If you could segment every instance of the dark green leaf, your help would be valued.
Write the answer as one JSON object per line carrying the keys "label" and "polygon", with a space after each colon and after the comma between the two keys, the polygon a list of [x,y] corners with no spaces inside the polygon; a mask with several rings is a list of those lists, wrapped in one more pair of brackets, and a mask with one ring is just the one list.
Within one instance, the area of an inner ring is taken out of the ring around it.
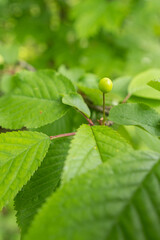
{"label": "dark green leaf", "polygon": [[0,125],[5,128],[14,129],[18,129],[24,126],[30,128],[35,128],[51,123],[60,118],[69,110],[69,107],[63,104],[61,100],[61,95],[70,93],[75,91],[73,84],[68,79],[61,75],[51,70],[47,70],[43,71],[33,72],[23,71],[16,75],[13,80],[16,84],[16,89],[15,87],[11,94],[5,96],[0,99]]}
{"label": "dark green leaf", "polygon": [[74,179],[71,183],[65,184],[62,188],[49,198],[34,220],[28,234],[24,239],[27,240],[44,239],[48,240],[52,239],[61,240],[91,240],[95,239],[102,240],[117,240],[121,239],[126,240],[130,239],[133,240],[137,239],[142,240],[159,240],[160,236],[160,185],[160,155],[152,152],[133,152],[128,154],[124,154],[112,159],[93,170],[85,174]]}
{"label": "dark green leaf", "polygon": [[157,90],[160,91],[160,79],[155,80],[153,82],[153,80],[148,83],[148,85]]}
{"label": "dark green leaf", "polygon": [[15,199],[15,204],[17,212],[17,220],[19,225],[21,229],[22,235],[27,231],[34,217],[38,210],[46,200],[46,198],[52,194],[56,189],[60,182],[62,169],[64,164],[65,159],[68,151],[70,142],[70,138],[62,138],[60,139],[55,139],[51,144],[48,152],[42,164],[38,169],[34,175],[18,194]]}

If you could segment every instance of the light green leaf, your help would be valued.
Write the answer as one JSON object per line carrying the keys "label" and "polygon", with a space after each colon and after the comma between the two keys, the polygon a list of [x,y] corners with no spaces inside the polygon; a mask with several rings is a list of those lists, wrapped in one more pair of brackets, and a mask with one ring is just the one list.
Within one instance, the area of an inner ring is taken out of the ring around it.
{"label": "light green leaf", "polygon": [[69,93],[71,94],[67,94],[63,96],[62,101],[65,104],[73,107],[77,109],[83,113],[88,117],[90,117],[90,111],[87,105],[84,101],[81,95],[77,93]]}
{"label": "light green leaf", "polygon": [[148,83],[148,85],[157,90],[160,91],[160,79],[158,79],[154,81],[153,80]]}
{"label": "light green leaf", "polygon": [[53,71],[49,70],[45,70],[43,71],[33,72],[23,71],[14,76],[13,80],[16,84],[16,88],[13,89],[12,93],[5,96],[0,99],[0,125],[5,128],[14,129],[20,128],[24,126],[30,128],[36,128],[47,124],[53,122],[58,119],[62,117],[70,108],[62,103],[61,98],[61,94],[67,94],[75,91],[73,84],[68,79],[61,75]]}
{"label": "light green leaf", "polygon": [[[81,91],[96,105],[102,105],[103,103],[103,96],[102,92],[97,88],[99,87],[95,88],[91,88],[80,85],[79,86],[80,91]],[[118,103],[122,98],[115,93],[113,92],[111,92],[107,94],[105,99],[105,103],[111,105],[117,105]]]}
{"label": "light green leaf", "polygon": [[128,86],[131,80],[131,77],[127,76],[122,76],[124,77],[120,77],[114,80],[113,82],[113,86],[112,93],[116,94],[121,97],[121,101],[122,100],[127,96],[128,92]]}
{"label": "light green leaf", "polygon": [[80,91],[84,93],[95,105],[102,105],[103,101],[103,97],[102,92],[97,88],[99,87],[95,88],[90,88],[79,84],[78,86]]}
{"label": "light green leaf", "polygon": [[160,114],[153,109],[146,105],[141,103],[137,103],[131,104],[133,103],[129,103],[127,104],[123,104],[116,106],[112,108],[109,115],[109,119],[114,122],[121,125],[135,125],[141,127],[152,134],[153,135],[160,136]]}
{"label": "light green leaf", "polygon": [[136,127],[135,128],[135,132],[136,136],[138,139],[146,148],[156,152],[159,152],[160,154],[160,139],[157,138],[159,137],[154,136],[140,128]]}
{"label": "light green leaf", "polygon": [[41,133],[31,132],[26,131],[22,132],[21,131],[17,132],[13,132],[0,134],[0,209],[8,202],[14,198],[18,192],[23,186],[27,182],[43,160],[48,149],[50,144],[50,140],[49,137]]}
{"label": "light green leaf", "polygon": [[155,109],[157,110],[155,111],[160,111],[160,101],[156,99],[143,98],[141,97],[131,96],[128,100],[129,103],[143,103]]}
{"label": "light green leaf", "polygon": [[87,125],[82,125],[77,132],[72,142],[70,150],[67,158],[65,162],[64,173],[63,171],[62,179],[63,183],[67,182],[76,176],[86,172],[91,169],[96,168],[100,164],[106,161],[112,157],[118,155],[122,152],[130,151],[131,147],[117,132],[106,126],[95,126],[91,127]]}
{"label": "light green leaf", "polygon": [[0,48],[0,54],[3,56],[5,63],[12,64],[17,62],[18,58],[18,56],[19,46],[15,44],[2,44],[2,43],[1,41]]}
{"label": "light green leaf", "polygon": [[[68,133],[73,131],[74,123],[74,118],[77,114],[81,116],[76,110],[72,109],[70,109],[63,117],[59,119],[54,122],[43,126],[39,128],[33,129],[30,130],[32,131],[36,131],[41,132],[48,135],[48,136],[61,134],[64,133]],[[85,118],[82,115],[83,119]]]}
{"label": "light green leaf", "polygon": [[160,95],[157,90],[153,89],[147,85],[147,83],[158,78],[160,78],[160,70],[158,69],[153,69],[146,71],[142,73],[141,73],[134,78],[133,79],[130,84],[128,89],[129,93],[140,97],[155,99],[159,99],[160,101]]}
{"label": "light green leaf", "polygon": [[4,93],[8,93],[12,91],[15,86],[13,85],[15,84],[12,79],[12,76],[8,74],[4,74],[1,79],[0,84],[0,90]]}
{"label": "light green leaf", "polygon": [[58,186],[60,182],[63,165],[68,152],[70,142],[71,138],[56,138],[51,144],[47,154],[41,165],[33,176],[27,184],[23,188],[18,194],[15,199],[15,205],[17,212],[17,220],[20,227],[22,235],[26,233],[34,217],[38,210],[45,201],[47,197],[51,195],[55,191]]}
{"label": "light green leaf", "polygon": [[77,128],[84,123],[88,123],[86,119],[76,110],[72,108],[63,116],[63,117],[50,124],[48,124],[39,128],[33,129],[30,130],[35,131],[36,131],[44,133],[48,135],[48,136],[55,135],[72,132],[76,131]]}
{"label": "light green leaf", "polygon": [[62,74],[72,81],[76,85],[78,82],[82,77],[85,73],[84,69],[79,68],[75,68],[67,69],[68,68],[64,65],[61,65],[58,70],[58,72]]}
{"label": "light green leaf", "polygon": [[23,239],[28,240],[43,239],[48,240],[52,239],[61,240],[91,240],[95,239],[102,240],[117,240],[121,239],[126,240],[130,239],[133,240],[137,239],[142,240],[159,240],[160,234],[160,186],[160,155],[152,152],[134,152],[120,155],[111,159],[90,172],[76,178],[71,182],[65,185],[49,198],[35,218],[27,236]]}

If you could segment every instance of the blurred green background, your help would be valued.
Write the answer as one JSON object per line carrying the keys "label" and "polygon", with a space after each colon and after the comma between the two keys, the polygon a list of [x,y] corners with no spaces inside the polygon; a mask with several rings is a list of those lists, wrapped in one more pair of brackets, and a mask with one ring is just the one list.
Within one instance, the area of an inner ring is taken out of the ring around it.
{"label": "blurred green background", "polygon": [[13,64],[20,60],[25,60],[37,68],[57,68],[62,64],[68,67],[81,67],[87,71],[96,73],[100,76],[107,75],[111,77],[116,77],[122,75],[131,75],[152,67],[160,67],[159,57],[160,53],[160,47],[159,43],[160,37],[160,0],[70,0],[0,0],[0,58],[1,68],[6,64]]}
{"label": "blurred green background", "polygon": [[0,240],[20,240],[20,236],[16,221],[15,213],[13,205],[13,203],[10,203],[10,205],[4,208],[3,209],[0,213]]}
{"label": "blurred green background", "polygon": [[[114,78],[126,75],[133,76],[138,73],[149,68],[160,67],[160,0],[0,0],[0,75],[14,73],[19,64],[22,65],[27,63],[32,65],[36,69],[46,68],[59,69],[64,72],[66,68],[81,68],[85,71],[95,73],[100,77],[107,76]],[[18,229],[12,204],[0,213],[0,240],[18,240],[19,236]]]}

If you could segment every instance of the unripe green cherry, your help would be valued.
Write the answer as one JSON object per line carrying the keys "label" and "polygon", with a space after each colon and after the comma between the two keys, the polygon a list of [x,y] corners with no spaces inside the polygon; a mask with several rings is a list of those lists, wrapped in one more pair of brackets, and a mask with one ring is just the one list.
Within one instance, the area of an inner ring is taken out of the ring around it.
{"label": "unripe green cherry", "polygon": [[107,93],[111,91],[113,86],[113,84],[111,80],[109,78],[106,77],[102,78],[99,82],[99,88],[103,93]]}

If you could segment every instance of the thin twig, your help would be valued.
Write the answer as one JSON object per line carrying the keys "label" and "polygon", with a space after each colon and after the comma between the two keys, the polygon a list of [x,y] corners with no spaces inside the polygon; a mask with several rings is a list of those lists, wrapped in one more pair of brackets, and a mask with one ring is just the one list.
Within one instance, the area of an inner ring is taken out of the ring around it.
{"label": "thin twig", "polygon": [[94,124],[91,119],[88,118],[83,112],[79,111],[84,117],[88,122],[90,126],[93,126]]}
{"label": "thin twig", "polygon": [[21,61],[18,61],[18,65],[22,66],[21,67],[26,69],[30,71],[34,71],[33,72],[37,70],[30,64],[23,60],[19,60]]}
{"label": "thin twig", "polygon": [[128,94],[122,102],[122,103],[126,103],[131,96],[131,94]]}
{"label": "thin twig", "polygon": [[73,136],[77,133],[73,132],[71,133],[59,134],[60,135],[50,136],[51,141],[52,140],[58,138],[64,137]]}

